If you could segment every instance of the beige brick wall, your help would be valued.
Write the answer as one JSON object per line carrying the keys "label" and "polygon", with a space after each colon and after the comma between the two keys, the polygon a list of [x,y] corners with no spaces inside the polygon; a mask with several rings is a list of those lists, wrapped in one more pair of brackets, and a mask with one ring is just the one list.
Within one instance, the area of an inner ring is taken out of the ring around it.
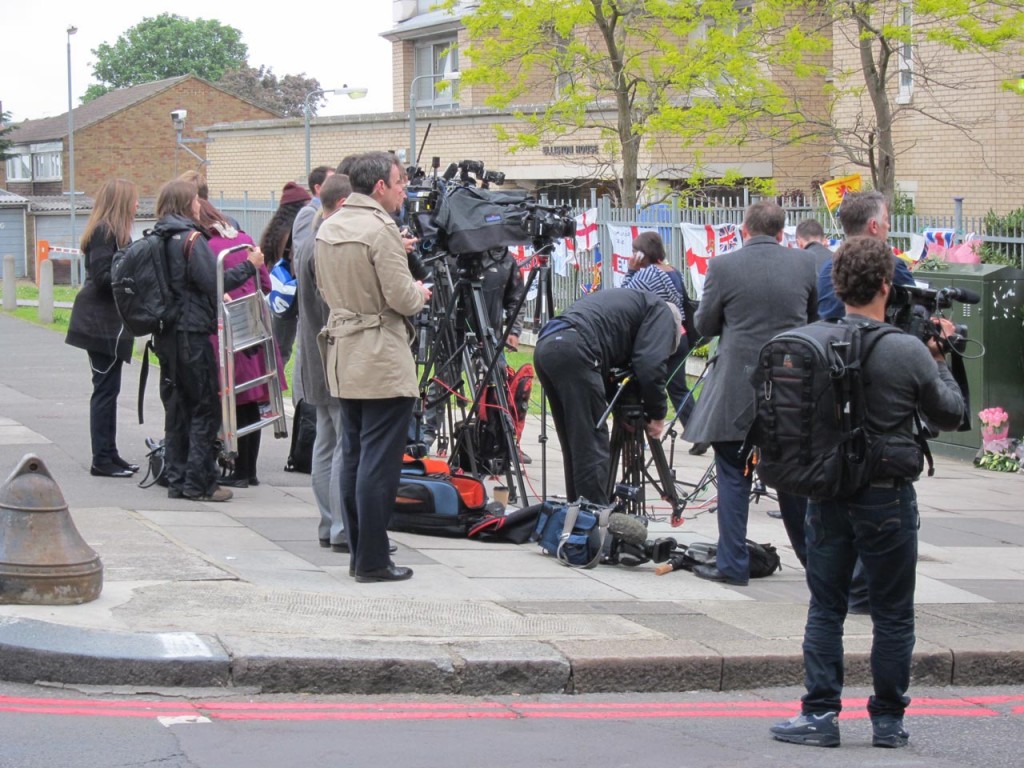
{"label": "beige brick wall", "polygon": [[[912,104],[902,106],[895,104],[895,79],[892,92],[893,104],[897,111],[895,127],[897,185],[913,195],[918,213],[952,213],[954,196],[963,196],[966,216],[982,216],[990,207],[1001,214],[1024,205],[1024,145],[1019,138],[1019,127],[1024,121],[1024,96],[1004,89],[1001,84],[1024,71],[1024,58],[1001,55],[968,53],[956,54],[935,44],[922,43],[915,57],[925,62],[915,74]],[[848,29],[836,26],[834,64],[836,71],[852,70],[861,81],[857,50],[847,42]],[[867,97],[842,101],[835,115],[837,125],[853,125],[862,110],[871,115]],[[832,166],[835,175],[860,171],[869,179],[868,171],[841,161]]]}
{"label": "beige brick wall", "polygon": [[[420,143],[429,124],[433,124],[420,164],[428,167],[432,156],[439,156],[443,165],[468,159],[483,161],[487,168],[506,172],[509,184],[593,177],[595,162],[592,156],[578,154],[578,148],[604,144],[597,130],[582,130],[570,136],[546,141],[533,148],[512,152],[508,143],[497,139],[497,127],[514,128],[513,118],[495,112],[479,110],[472,114],[450,112],[420,113],[416,125]],[[210,133],[208,177],[212,193],[236,198],[247,192],[254,197],[267,197],[271,191],[279,191],[286,180],[301,180],[304,172],[304,134],[301,120],[276,120],[214,127]],[[350,153],[405,148],[408,143],[408,123],[406,113],[314,119],[311,129],[311,163],[334,165]],[[803,147],[780,152],[765,142],[751,142],[741,147],[700,147],[702,164],[715,174],[731,169],[753,176],[776,177],[783,188],[809,188],[810,179],[822,177],[826,168],[820,152]],[[641,154],[641,167],[652,168],[657,176],[681,176],[692,171],[695,151],[685,148],[677,137],[661,136]]]}

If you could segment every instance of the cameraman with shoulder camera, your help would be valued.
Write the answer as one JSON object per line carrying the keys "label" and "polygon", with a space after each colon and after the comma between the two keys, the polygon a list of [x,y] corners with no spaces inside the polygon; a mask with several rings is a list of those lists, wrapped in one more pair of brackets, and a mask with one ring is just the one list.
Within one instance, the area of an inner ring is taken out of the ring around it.
{"label": "cameraman with shoulder camera", "polygon": [[[775,739],[797,744],[828,747],[838,746],[843,674],[843,629],[855,561],[860,557],[867,579],[873,635],[870,659],[874,690],[867,706],[872,723],[874,747],[902,747],[909,740],[903,722],[914,642],[914,598],[919,517],[913,483],[923,462],[919,449],[889,472],[877,468],[871,484],[848,498],[810,499],[807,511],[807,553],[806,576],[811,596],[803,646],[806,689],[800,715],[769,729]],[[864,367],[866,422],[874,445],[912,445],[915,413],[919,410],[940,429],[956,429],[963,414],[963,398],[946,365],[943,351],[944,338],[954,330],[949,320],[937,319],[943,339],[931,338],[925,343],[906,333],[890,333],[880,336]],[[870,237],[849,238],[835,254],[831,273],[836,293],[844,303],[848,321],[882,326],[893,280],[893,256],[884,241]]]}
{"label": "cameraman with shoulder camera", "polygon": [[599,505],[609,502],[610,447],[608,426],[602,419],[608,403],[608,391],[614,369],[629,369],[640,390],[648,435],[656,439],[661,435],[667,410],[665,389],[668,359],[679,343],[681,318],[678,308],[649,292],[612,287],[584,296],[563,313],[546,323],[539,336],[534,357],[536,372],[547,397],[563,454],[567,496],[571,502],[581,498]]}

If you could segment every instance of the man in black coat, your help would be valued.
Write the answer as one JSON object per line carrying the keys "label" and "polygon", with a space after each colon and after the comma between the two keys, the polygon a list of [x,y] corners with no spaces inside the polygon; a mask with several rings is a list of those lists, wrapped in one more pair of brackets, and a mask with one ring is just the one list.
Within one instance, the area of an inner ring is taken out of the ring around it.
{"label": "man in black coat", "polygon": [[563,453],[567,495],[570,500],[582,499],[601,504],[608,503],[610,494],[610,452],[608,426],[601,418],[607,408],[613,369],[630,369],[639,387],[646,420],[646,432],[653,438],[660,438],[667,410],[665,388],[667,373],[666,361],[679,344],[680,320],[678,309],[651,293],[614,287],[584,296],[562,314],[547,323],[540,333],[534,356],[536,371],[548,400]]}

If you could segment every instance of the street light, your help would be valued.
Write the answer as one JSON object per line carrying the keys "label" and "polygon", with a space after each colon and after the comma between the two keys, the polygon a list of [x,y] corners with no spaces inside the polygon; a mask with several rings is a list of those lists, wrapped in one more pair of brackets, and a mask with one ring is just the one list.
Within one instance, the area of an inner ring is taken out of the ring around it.
{"label": "street light", "polygon": [[[76,233],[75,210],[75,170],[74,147],[74,130],[72,82],[71,45],[71,36],[78,32],[77,27],[70,25],[66,28],[67,38],[67,71],[68,105],[68,143],[69,165],[69,190],[70,212],[70,248],[76,248],[75,237]],[[80,263],[80,269],[84,269],[84,263]],[[84,280],[84,274],[80,274],[81,279]]]}
{"label": "street light", "polygon": [[306,176],[308,177],[311,171],[310,146],[310,109],[311,99],[315,97],[321,97],[328,94],[337,95],[347,95],[353,99],[364,98],[368,92],[368,88],[358,87],[350,87],[345,84],[342,88],[332,89],[317,89],[306,94],[304,102],[305,153]]}
{"label": "street light", "polygon": [[409,145],[410,149],[407,165],[415,165],[417,160],[416,121],[416,90],[415,85],[418,80],[429,78],[433,80],[439,78],[447,81],[456,82],[460,79],[461,75],[460,71],[452,71],[448,73],[431,74],[420,75],[413,78],[410,84],[409,114],[410,140]]}

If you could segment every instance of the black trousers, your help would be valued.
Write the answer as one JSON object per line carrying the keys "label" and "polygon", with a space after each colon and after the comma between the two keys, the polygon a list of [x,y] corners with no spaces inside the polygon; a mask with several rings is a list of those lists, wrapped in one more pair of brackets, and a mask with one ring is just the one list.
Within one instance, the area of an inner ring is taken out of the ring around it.
{"label": "black trousers", "polygon": [[221,412],[218,391],[218,368],[209,336],[203,333],[178,332],[161,338],[157,348],[161,364],[161,397],[165,410],[165,470],[170,493],[179,492],[190,497],[207,495],[215,491],[218,474],[215,451],[221,423]]}
{"label": "black trousers", "polygon": [[[233,475],[238,479],[249,480],[258,479],[256,468],[261,442],[262,430],[258,430],[237,439],[238,454],[235,461]],[[240,428],[259,422],[260,418],[260,411],[258,402],[236,404],[236,428]]]}
{"label": "black trousers", "polygon": [[570,502],[580,498],[599,504],[607,503],[610,467],[609,431],[606,422],[598,423],[607,406],[605,383],[597,360],[573,328],[553,332],[539,340],[535,348],[534,363],[537,374],[549,403],[562,451],[567,495]]}
{"label": "black trousers", "polygon": [[385,568],[391,563],[387,530],[397,494],[409,424],[415,399],[406,397],[377,399],[341,399],[342,431],[341,437],[343,454],[341,476],[342,509],[345,529],[351,552],[351,562],[357,574]]}
{"label": "black trousers", "polygon": [[90,428],[92,455],[92,465],[99,467],[109,466],[119,455],[116,443],[116,419],[117,401],[121,387],[123,362],[115,357],[100,352],[88,351],[92,377],[93,391],[90,401]]}

